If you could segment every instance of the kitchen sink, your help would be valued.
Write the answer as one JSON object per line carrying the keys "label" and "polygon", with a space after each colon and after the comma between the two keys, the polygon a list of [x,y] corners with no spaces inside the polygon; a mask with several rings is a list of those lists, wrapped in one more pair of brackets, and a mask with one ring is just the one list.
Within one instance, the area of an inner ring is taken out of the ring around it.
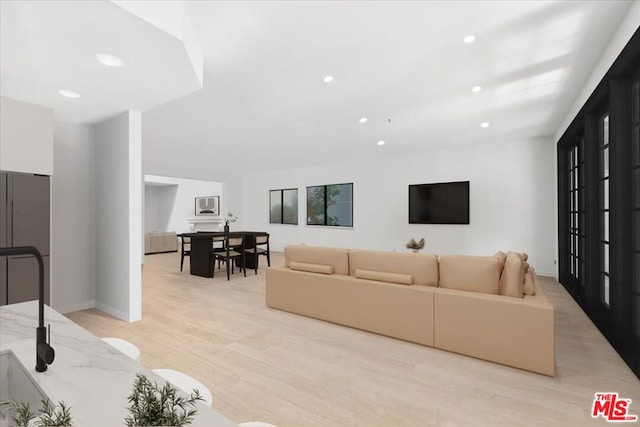
{"label": "kitchen sink", "polygon": [[[0,351],[0,401],[11,400],[18,402],[28,403],[31,411],[37,413],[41,405],[41,401],[48,398],[33,379],[26,368],[10,350]],[[14,410],[4,405],[0,407],[0,427],[6,427],[14,424],[11,420],[14,415]]]}

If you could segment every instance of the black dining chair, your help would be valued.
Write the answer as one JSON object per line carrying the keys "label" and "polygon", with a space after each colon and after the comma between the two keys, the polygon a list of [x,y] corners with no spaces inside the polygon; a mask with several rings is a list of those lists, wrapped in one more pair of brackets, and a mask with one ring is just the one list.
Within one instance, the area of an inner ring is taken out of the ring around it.
{"label": "black dining chair", "polygon": [[[214,260],[222,261],[226,263],[227,279],[230,280],[230,273],[233,273],[234,266],[233,264],[236,259],[242,258],[242,269],[246,278],[246,268],[244,267],[246,263],[245,250],[245,241],[244,236],[228,236],[224,236],[225,241],[224,244],[224,250],[215,252],[213,252]],[[215,262],[211,269],[215,270]],[[214,276],[214,272],[212,270],[212,277]]]}
{"label": "black dining chair", "polygon": [[181,256],[180,269],[181,273],[183,271],[183,267],[184,261],[185,256],[190,256],[191,249],[191,245],[190,238],[188,237],[180,236],[181,242]]}
{"label": "black dining chair", "polygon": [[269,234],[262,235],[255,235],[255,243],[253,247],[245,249],[246,254],[255,255],[255,275],[258,272],[259,256],[263,255],[267,257],[268,266],[270,267],[270,255],[269,238]]}
{"label": "black dining chair", "polygon": [[[225,245],[225,236],[214,236],[213,239],[212,251],[214,255],[217,252],[223,252],[226,250]],[[221,261],[222,260],[218,259],[218,269],[220,269]],[[214,265],[215,263],[215,255],[214,257]]]}

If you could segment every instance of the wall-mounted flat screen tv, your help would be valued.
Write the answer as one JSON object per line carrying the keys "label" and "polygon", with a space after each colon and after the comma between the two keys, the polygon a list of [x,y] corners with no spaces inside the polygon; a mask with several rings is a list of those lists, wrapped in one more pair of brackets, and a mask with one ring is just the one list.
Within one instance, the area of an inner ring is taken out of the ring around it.
{"label": "wall-mounted flat screen tv", "polygon": [[425,184],[409,185],[409,224],[470,224],[469,195],[469,181],[456,182]]}

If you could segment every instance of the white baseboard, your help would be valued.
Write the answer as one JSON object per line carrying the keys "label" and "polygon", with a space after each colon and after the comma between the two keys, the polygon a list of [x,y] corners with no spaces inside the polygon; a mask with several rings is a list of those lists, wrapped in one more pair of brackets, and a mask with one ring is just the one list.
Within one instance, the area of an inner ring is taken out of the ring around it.
{"label": "white baseboard", "polygon": [[118,309],[116,309],[108,305],[98,302],[97,301],[95,306],[97,309],[102,311],[122,320],[129,322],[129,314],[125,312]]}
{"label": "white baseboard", "polygon": [[537,276],[541,276],[550,277],[555,279],[556,278],[556,274],[555,273],[545,272],[540,272],[536,270],[536,274]]}
{"label": "white baseboard", "polygon": [[89,300],[81,302],[67,305],[59,307],[55,306],[53,308],[57,311],[62,314],[94,308],[97,306],[95,300]]}

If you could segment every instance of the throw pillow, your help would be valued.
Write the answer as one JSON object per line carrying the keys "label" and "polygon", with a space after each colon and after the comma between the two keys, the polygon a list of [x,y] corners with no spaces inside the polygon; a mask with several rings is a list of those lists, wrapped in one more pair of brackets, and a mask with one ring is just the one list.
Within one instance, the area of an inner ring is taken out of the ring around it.
{"label": "throw pillow", "polygon": [[521,298],[523,298],[524,292],[524,286],[525,266],[519,254],[513,252],[508,254],[502,274],[500,279],[499,290],[500,295]]}
{"label": "throw pillow", "polygon": [[329,265],[315,264],[296,262],[292,261],[290,264],[290,268],[293,270],[303,271],[324,274],[329,274],[327,275],[333,274],[333,267]]}
{"label": "throw pillow", "polygon": [[525,273],[524,290],[524,295],[531,296],[535,295],[535,288],[533,276],[531,269]]}
{"label": "throw pillow", "polygon": [[494,255],[500,262],[500,270],[502,271],[503,268],[507,257],[507,256],[508,255],[501,251],[499,251],[494,254]]}
{"label": "throw pillow", "polygon": [[403,284],[410,285],[413,283],[412,276],[410,275],[394,273],[376,271],[357,269],[355,272],[355,277],[358,278],[363,279],[380,281],[399,284]]}

